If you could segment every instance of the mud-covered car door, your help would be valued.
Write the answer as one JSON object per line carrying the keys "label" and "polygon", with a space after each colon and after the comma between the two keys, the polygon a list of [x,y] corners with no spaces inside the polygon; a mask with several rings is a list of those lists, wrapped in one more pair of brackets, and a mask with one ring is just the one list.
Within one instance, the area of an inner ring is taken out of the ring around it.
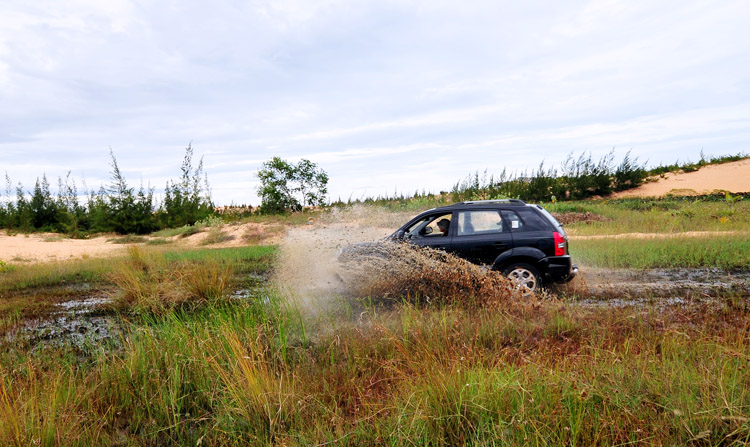
{"label": "mud-covered car door", "polygon": [[513,248],[513,240],[508,227],[503,221],[499,210],[463,210],[456,213],[455,233],[451,247],[454,254],[477,264],[492,264],[500,254]]}
{"label": "mud-covered car door", "polygon": [[453,231],[452,224],[452,213],[444,213],[429,214],[406,228],[403,239],[408,242],[419,246],[423,246],[446,251],[450,251]]}

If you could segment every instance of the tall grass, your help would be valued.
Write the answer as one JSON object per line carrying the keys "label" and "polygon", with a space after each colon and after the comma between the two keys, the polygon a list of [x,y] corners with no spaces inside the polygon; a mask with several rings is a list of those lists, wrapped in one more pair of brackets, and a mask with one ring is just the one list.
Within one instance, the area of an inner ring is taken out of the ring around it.
{"label": "tall grass", "polygon": [[660,312],[626,309],[560,308],[555,303],[512,311],[407,305],[393,310],[371,309],[349,321],[337,321],[311,338],[293,310],[259,302],[211,305],[192,313],[178,311],[134,321],[121,352],[96,352],[93,361],[81,363],[74,355],[38,355],[23,360],[0,352],[0,441],[5,445],[177,444],[182,445],[383,445],[614,445],[634,443],[661,445],[743,443],[750,440],[750,347],[747,341],[750,317],[745,311],[728,308],[681,308]]}
{"label": "tall grass", "polygon": [[129,258],[119,269],[110,274],[111,280],[120,290],[115,303],[120,307],[136,313],[162,313],[180,306],[197,306],[210,302],[228,299],[229,283],[232,273],[231,268],[214,260],[207,260],[200,263],[187,263],[182,265],[168,262],[164,254],[145,250],[136,246],[129,246],[128,250]]}

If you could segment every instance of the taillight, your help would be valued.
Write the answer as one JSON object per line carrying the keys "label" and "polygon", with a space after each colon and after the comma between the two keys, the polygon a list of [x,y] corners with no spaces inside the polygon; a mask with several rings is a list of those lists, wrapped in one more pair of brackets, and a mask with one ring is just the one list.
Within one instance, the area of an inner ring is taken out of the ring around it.
{"label": "taillight", "polygon": [[562,256],[566,254],[566,242],[563,236],[559,232],[553,232],[554,242],[554,248],[555,246],[554,255],[557,256]]}

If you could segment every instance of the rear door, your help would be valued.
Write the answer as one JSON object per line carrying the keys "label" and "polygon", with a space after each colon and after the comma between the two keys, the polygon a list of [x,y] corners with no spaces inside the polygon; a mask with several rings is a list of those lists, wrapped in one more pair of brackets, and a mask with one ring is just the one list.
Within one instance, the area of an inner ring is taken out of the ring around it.
{"label": "rear door", "polygon": [[514,241],[514,247],[531,247],[536,248],[543,252],[546,256],[550,256],[554,255],[554,240],[552,234],[553,230],[547,220],[532,209],[519,207],[515,209],[502,211],[505,222],[510,227]]}
{"label": "rear door", "polygon": [[474,263],[481,264],[492,264],[499,255],[513,248],[513,241],[509,228],[505,223],[498,209],[477,209],[475,210],[460,210],[455,212],[455,231],[452,243],[452,251],[457,255]]}

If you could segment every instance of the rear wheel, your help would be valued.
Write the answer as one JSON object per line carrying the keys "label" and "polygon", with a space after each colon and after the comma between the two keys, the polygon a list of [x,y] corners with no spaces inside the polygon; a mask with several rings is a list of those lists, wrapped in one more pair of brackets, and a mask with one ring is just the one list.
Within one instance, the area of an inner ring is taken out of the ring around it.
{"label": "rear wheel", "polygon": [[535,267],[529,264],[523,263],[514,263],[504,269],[503,274],[505,276],[509,279],[513,288],[521,292],[524,296],[532,294],[541,290],[543,284],[541,275]]}

